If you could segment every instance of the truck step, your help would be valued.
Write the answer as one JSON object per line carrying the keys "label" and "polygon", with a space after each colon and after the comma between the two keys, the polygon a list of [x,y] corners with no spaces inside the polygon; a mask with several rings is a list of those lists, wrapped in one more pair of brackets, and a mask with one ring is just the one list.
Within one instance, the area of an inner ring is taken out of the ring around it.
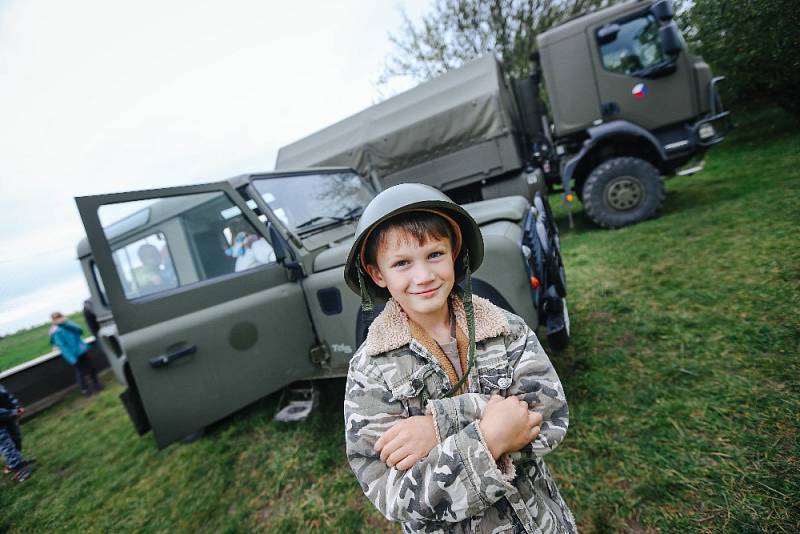
{"label": "truck step", "polygon": [[284,389],[279,404],[279,409],[274,418],[276,421],[285,422],[301,422],[306,420],[318,403],[319,393],[316,383],[309,381],[305,387],[291,386]]}

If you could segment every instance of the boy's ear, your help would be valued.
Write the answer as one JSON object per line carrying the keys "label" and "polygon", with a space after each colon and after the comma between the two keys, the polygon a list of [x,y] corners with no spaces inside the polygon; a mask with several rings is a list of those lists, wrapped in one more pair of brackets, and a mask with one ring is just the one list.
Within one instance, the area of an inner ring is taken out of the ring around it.
{"label": "boy's ear", "polygon": [[366,268],[367,272],[372,280],[379,287],[384,288],[388,287],[382,276],[379,269],[372,265],[367,265]]}

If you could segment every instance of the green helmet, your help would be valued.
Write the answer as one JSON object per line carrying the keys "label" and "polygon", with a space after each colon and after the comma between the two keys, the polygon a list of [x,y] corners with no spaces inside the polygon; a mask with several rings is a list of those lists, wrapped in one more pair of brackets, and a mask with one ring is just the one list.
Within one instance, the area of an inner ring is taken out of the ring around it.
{"label": "green helmet", "polygon": [[345,268],[345,280],[351,289],[362,296],[362,301],[370,302],[372,298],[386,299],[390,296],[387,289],[378,287],[365,272],[365,266],[361,264],[362,251],[368,237],[376,226],[391,218],[403,213],[415,211],[431,211],[442,215],[452,223],[457,224],[461,235],[461,248],[455,262],[456,281],[462,281],[469,266],[469,271],[475,271],[481,264],[484,252],[483,239],[477,223],[465,210],[440,191],[427,185],[416,183],[405,183],[388,188],[377,195],[368,205],[363,212],[357,226],[354,242],[350,250]]}

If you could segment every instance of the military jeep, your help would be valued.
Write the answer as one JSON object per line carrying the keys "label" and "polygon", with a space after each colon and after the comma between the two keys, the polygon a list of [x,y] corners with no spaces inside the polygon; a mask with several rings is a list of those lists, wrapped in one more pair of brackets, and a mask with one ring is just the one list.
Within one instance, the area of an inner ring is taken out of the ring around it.
{"label": "military jeep", "polygon": [[[159,448],[181,439],[265,396],[297,382],[346,375],[349,362],[367,329],[358,297],[345,286],[343,268],[361,211],[376,193],[370,181],[344,167],[245,175],[217,183],[76,198],[87,236],[78,246],[78,254],[101,326],[98,339],[119,381],[128,386],[121,398],[139,434],[152,430]],[[474,292],[523,317],[532,327],[544,326],[553,349],[565,346],[569,335],[565,277],[556,228],[545,199],[537,195],[532,203],[520,196],[483,201],[464,206],[481,225],[487,256],[473,279]]]}

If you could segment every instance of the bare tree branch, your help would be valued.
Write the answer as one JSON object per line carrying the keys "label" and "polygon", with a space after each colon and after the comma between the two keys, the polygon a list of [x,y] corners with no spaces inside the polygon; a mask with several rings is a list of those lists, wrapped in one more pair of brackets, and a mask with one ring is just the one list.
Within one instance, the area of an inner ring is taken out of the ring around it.
{"label": "bare tree branch", "polygon": [[384,70],[377,82],[379,86],[388,84],[393,78],[408,77],[420,81],[430,79],[488,52],[495,52],[510,75],[518,77],[528,73],[530,54],[536,50],[536,35],[581,12],[608,5],[618,0],[436,0],[430,11],[415,23],[402,11],[403,24],[398,33],[388,36],[395,49],[387,59]]}

